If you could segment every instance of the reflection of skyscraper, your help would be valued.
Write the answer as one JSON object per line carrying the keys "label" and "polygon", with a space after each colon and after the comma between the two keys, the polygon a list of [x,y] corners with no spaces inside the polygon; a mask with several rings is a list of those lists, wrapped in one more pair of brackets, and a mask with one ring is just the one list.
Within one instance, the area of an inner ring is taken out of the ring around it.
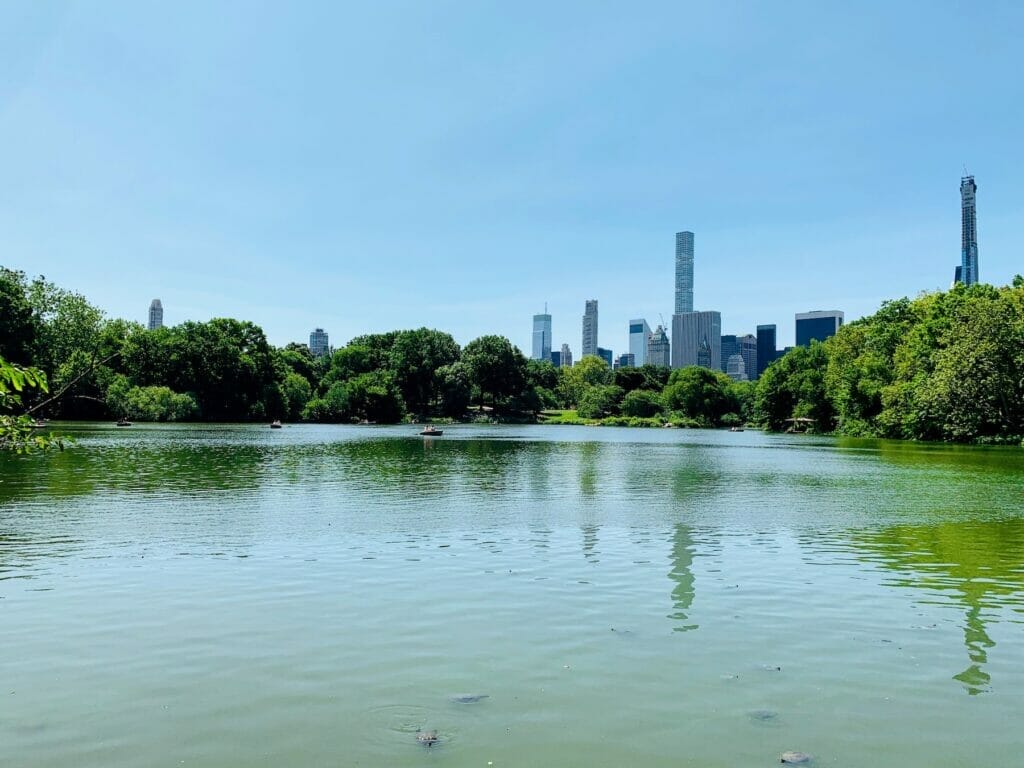
{"label": "reflection of skyscraper", "polygon": [[160,299],[153,299],[150,306],[147,326],[148,330],[154,330],[163,327],[163,311],[162,304]]}
{"label": "reflection of skyscraper", "polygon": [[687,631],[699,628],[696,624],[691,624],[689,614],[695,595],[695,581],[692,569],[695,547],[690,529],[682,524],[676,524],[673,537],[672,554],[672,569],[668,575],[675,584],[672,590],[673,613],[667,616],[675,622],[674,631]]}
{"label": "reflection of skyscraper", "polygon": [[533,315],[532,359],[537,360],[550,360],[552,341],[552,320],[551,315],[546,313]]}
{"label": "reflection of skyscraper", "polygon": [[693,312],[694,252],[694,233],[688,231],[676,232],[675,269],[675,314]]}
{"label": "reflection of skyscraper", "polygon": [[582,323],[582,337],[581,358],[590,355],[597,356],[598,342],[598,301],[594,299],[592,300],[587,300],[585,304],[585,312]]}

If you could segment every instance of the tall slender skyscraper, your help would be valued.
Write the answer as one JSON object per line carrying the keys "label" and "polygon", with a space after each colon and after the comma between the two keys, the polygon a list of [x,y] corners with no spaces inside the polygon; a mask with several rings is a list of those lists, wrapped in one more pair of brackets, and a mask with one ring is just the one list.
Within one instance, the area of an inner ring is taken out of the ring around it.
{"label": "tall slender skyscraper", "polygon": [[962,220],[962,243],[961,264],[956,273],[955,282],[963,282],[967,286],[976,284],[979,280],[976,210],[976,194],[977,186],[972,175],[965,175],[961,180],[960,190],[961,194]]}
{"label": "tall slender skyscraper", "polygon": [[594,299],[592,300],[587,300],[585,304],[585,311],[582,322],[582,335],[581,358],[590,355],[597,356],[598,340],[598,301]]}
{"label": "tall slender skyscraper", "polygon": [[148,330],[154,330],[163,326],[163,311],[162,304],[160,299],[153,299],[149,308],[148,324],[147,325]]}
{"label": "tall slender skyscraper", "polygon": [[675,314],[693,312],[694,253],[694,233],[688,231],[676,232],[675,271]]}
{"label": "tall slender skyscraper", "polygon": [[560,360],[560,367],[572,367],[573,363],[573,359],[570,347],[564,343],[561,345]]}
{"label": "tall slender skyscraper", "polygon": [[533,315],[532,359],[537,360],[550,360],[552,348],[552,320],[551,315],[546,313],[546,307],[544,314]]}

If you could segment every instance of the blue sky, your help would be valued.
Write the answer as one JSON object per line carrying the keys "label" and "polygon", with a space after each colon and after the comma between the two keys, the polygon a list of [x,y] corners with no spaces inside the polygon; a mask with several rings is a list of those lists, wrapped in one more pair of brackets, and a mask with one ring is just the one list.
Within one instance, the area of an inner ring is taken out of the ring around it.
{"label": "blue sky", "polygon": [[696,232],[695,307],[722,311],[724,333],[752,331],[757,323],[778,323],[780,345],[792,343],[794,312],[842,308],[850,319],[872,312],[881,300],[948,286],[959,257],[959,178],[965,162],[977,179],[981,279],[1002,285],[1024,269],[1024,84],[1024,5],[1015,2],[783,3],[321,2],[39,2],[0,5],[0,262],[80,291],[112,315],[144,321],[150,298],[161,297],[167,323],[229,315],[258,322],[275,344],[306,339],[313,326],[325,326],[336,346],[361,333],[426,325],[450,331],[462,344],[483,333],[504,333],[529,354],[531,315],[549,302],[556,346],[567,341],[578,356],[584,300],[599,298],[601,345],[623,352],[630,317],[669,318],[673,304],[674,232]]}

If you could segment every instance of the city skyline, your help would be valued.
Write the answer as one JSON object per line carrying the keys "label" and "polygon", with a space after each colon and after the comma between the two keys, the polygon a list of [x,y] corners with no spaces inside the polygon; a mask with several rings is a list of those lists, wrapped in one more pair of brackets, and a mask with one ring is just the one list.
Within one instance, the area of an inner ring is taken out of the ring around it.
{"label": "city skyline", "polygon": [[[588,296],[601,299],[602,347],[625,351],[629,319],[673,314],[673,264],[665,257],[675,231],[693,230],[699,241],[696,308],[718,308],[728,334],[776,322],[780,349],[793,344],[793,314],[815,307],[841,307],[850,321],[876,310],[882,301],[948,287],[962,248],[956,180],[965,161],[984,189],[980,239],[985,246],[984,281],[1006,285],[1018,271],[1024,200],[1016,169],[1024,163],[1024,105],[1016,37],[1024,9],[1006,3],[981,15],[966,7],[939,6],[924,15],[898,5],[851,8],[653,4],[647,13],[570,3],[548,10],[550,24],[538,35],[528,9],[308,5],[302,12],[284,5],[247,18],[242,26],[227,8],[184,6],[174,12],[180,26],[164,24],[157,8],[114,1],[112,14],[92,14],[84,4],[15,4],[0,11],[0,38],[9,57],[0,130],[7,193],[0,208],[4,263],[88,296],[111,316],[139,320],[145,294],[166,299],[165,324],[230,316],[256,322],[279,347],[325,325],[337,345],[363,333],[424,326],[449,331],[461,345],[483,334],[503,334],[528,355],[531,330],[522,319],[546,298],[562,342],[578,345],[579,304]],[[575,46],[570,28],[585,17],[589,39],[615,40],[614,46]],[[365,30],[351,45],[338,46],[331,29]],[[495,281],[479,268],[483,263],[514,265]],[[386,57],[372,41],[383,34],[395,43]],[[197,31],[186,48],[180,29]],[[965,46],[979,55],[950,57]],[[480,33],[502,28],[500,40]]]}

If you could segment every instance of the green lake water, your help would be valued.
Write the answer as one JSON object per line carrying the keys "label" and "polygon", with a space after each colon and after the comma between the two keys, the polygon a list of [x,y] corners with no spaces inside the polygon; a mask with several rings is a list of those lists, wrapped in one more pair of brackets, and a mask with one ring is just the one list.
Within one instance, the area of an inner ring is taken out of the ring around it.
{"label": "green lake water", "polygon": [[[409,427],[76,426],[74,446],[61,454],[0,459],[0,766],[202,766],[692,766],[734,768],[777,765],[785,749],[811,753],[814,766],[1024,766],[1024,451],[694,430],[646,430],[557,427],[446,427],[443,438],[424,440]],[[437,745],[417,745],[419,729],[437,729]],[[466,704],[458,695],[487,695]]]}

